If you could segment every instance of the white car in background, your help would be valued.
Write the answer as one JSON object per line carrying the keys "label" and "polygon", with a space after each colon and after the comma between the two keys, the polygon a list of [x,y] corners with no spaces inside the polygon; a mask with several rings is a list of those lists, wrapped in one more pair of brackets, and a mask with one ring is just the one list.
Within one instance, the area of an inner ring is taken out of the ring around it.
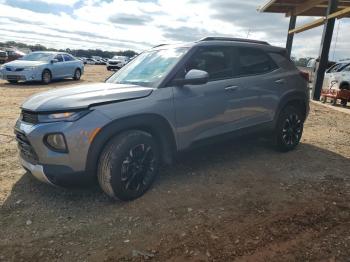
{"label": "white car in background", "polygon": [[124,66],[129,62],[129,58],[126,56],[115,56],[111,59],[109,59],[106,66],[107,66],[107,70],[112,70],[116,69],[118,70]]}
{"label": "white car in background", "polygon": [[343,63],[338,63],[333,66],[326,71],[324,82],[324,89],[329,89],[340,90],[345,89],[350,90],[350,62],[341,62]]}
{"label": "white car in background", "polygon": [[91,58],[88,58],[84,61],[86,61],[86,64],[91,65],[96,65],[97,63],[97,61]]}

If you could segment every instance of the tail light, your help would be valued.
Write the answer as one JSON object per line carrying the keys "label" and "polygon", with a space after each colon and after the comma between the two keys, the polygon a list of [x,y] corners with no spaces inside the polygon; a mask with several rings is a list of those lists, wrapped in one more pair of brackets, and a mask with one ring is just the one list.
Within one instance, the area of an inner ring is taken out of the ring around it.
{"label": "tail light", "polygon": [[301,71],[300,70],[300,74],[308,83],[309,81],[309,73]]}

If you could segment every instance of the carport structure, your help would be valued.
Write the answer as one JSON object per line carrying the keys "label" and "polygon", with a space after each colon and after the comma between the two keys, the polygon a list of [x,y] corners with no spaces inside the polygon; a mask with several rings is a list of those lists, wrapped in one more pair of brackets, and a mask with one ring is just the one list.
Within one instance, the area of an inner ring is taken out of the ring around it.
{"label": "carport structure", "polygon": [[[260,12],[275,13],[283,13],[286,17],[290,17],[290,20],[288,34],[286,45],[287,50],[290,56],[292,49],[294,34],[306,31],[319,26],[324,25],[323,33],[320,47],[319,58],[319,62],[313,87],[312,95],[314,100],[319,100],[320,98],[325,72],[327,68],[329,54],[334,28],[335,20],[350,16],[350,0],[270,0],[260,8]],[[296,20],[298,16],[321,17],[309,23],[303,25],[296,28]]]}

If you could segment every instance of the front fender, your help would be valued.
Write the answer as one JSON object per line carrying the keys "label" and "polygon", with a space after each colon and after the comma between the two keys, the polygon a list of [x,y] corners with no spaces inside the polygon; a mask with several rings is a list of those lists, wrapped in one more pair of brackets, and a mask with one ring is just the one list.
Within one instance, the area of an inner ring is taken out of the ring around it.
{"label": "front fender", "polygon": [[111,122],[102,128],[91,143],[88,154],[86,165],[86,171],[90,174],[96,174],[96,171],[100,154],[105,146],[111,138],[122,132],[129,130],[141,130],[152,134],[160,145],[163,162],[170,164],[177,149],[174,130],[168,121],[160,115],[152,114],[143,114],[115,120]]}

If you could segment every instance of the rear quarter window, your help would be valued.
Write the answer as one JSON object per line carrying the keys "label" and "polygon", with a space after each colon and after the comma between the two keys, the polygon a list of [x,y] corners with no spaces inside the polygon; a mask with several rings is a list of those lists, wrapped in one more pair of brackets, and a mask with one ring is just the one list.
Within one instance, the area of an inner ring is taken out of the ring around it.
{"label": "rear quarter window", "polygon": [[280,53],[269,53],[270,57],[274,60],[277,65],[283,69],[290,70],[295,70],[296,68],[294,64],[289,58],[284,55]]}
{"label": "rear quarter window", "polygon": [[238,75],[242,76],[255,75],[264,74],[272,71],[278,68],[276,64],[267,53],[262,50],[255,48],[239,48],[238,53]]}

